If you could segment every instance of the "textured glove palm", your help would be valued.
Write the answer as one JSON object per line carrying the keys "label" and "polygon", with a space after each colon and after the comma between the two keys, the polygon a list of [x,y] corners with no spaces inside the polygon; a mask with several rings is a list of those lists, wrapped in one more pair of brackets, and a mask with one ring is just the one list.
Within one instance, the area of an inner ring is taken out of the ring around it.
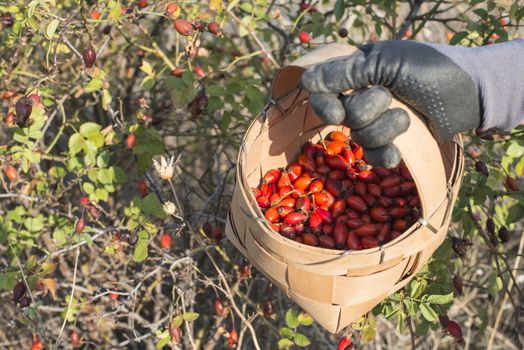
{"label": "textured glove palm", "polygon": [[[315,112],[329,124],[345,124],[351,128],[351,137],[364,147],[367,160],[375,166],[394,167],[400,160],[400,154],[392,142],[397,136],[406,131],[409,125],[409,117],[403,109],[388,109],[393,95],[424,117],[436,139],[440,141],[451,138],[456,133],[472,129],[481,125],[481,110],[477,88],[470,75],[446,56],[430,46],[412,41],[390,41],[365,45],[356,53],[348,58],[314,66],[306,71],[301,78],[301,86],[311,92],[310,103]],[[350,89],[355,91],[346,97],[341,93]]]}

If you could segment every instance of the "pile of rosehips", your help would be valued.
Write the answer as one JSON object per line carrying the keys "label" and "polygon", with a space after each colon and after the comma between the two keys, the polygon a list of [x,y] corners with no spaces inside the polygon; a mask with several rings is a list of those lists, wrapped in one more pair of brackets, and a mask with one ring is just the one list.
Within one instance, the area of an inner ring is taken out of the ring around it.
{"label": "pile of rosehips", "polygon": [[398,237],[420,217],[420,201],[415,183],[407,167],[403,163],[392,169],[372,167],[366,163],[362,147],[349,140],[348,136],[338,131],[332,131],[327,139],[320,140],[317,144],[306,142],[297,160],[285,169],[272,169],[265,174],[259,187],[252,190],[258,204],[263,211],[265,217],[272,225],[273,229],[283,236],[308,245],[332,249],[343,249],[358,250],[372,248],[386,243]]}

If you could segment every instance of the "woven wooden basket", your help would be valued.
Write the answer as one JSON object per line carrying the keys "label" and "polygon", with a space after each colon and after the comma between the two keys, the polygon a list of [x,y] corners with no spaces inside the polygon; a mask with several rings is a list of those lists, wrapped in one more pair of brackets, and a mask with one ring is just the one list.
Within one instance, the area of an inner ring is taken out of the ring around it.
{"label": "woven wooden basket", "polygon": [[332,44],[316,50],[276,73],[271,92],[271,100],[262,112],[253,122],[246,133],[238,158],[235,188],[226,226],[226,234],[237,249],[260,271],[328,331],[336,333],[370,310],[389,295],[406,285],[445,239],[451,217],[451,213],[461,182],[464,163],[461,138],[457,135],[454,141],[437,144],[424,123],[404,105],[394,99],[391,107],[402,107],[408,110],[411,120],[409,130],[397,138],[394,143],[398,148],[417,185],[422,207],[422,218],[396,239],[378,248],[355,251],[340,251],[308,246],[288,239],[273,231],[257,205],[250,188],[257,187],[262,176],[270,169],[284,167],[296,158],[302,145],[309,140],[315,141],[334,130],[349,131],[346,127],[325,125],[315,114],[308,104],[308,93],[298,88],[298,80],[304,69],[310,65],[350,55],[355,49],[346,45]]}

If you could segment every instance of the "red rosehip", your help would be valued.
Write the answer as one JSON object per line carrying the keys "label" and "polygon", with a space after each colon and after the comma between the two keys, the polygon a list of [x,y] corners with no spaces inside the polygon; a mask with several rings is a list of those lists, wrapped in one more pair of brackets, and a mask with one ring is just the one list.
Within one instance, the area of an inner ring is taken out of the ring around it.
{"label": "red rosehip", "polygon": [[91,10],[90,14],[91,18],[95,20],[99,20],[101,17],[101,13],[96,9],[92,9],[94,10]]}
{"label": "red rosehip", "polygon": [[167,233],[163,233],[160,237],[160,244],[163,249],[168,250],[171,248],[172,240],[171,235],[170,235]]}
{"label": "red rosehip", "polygon": [[302,32],[299,33],[299,36],[298,36],[301,43],[306,44],[310,42],[310,34],[302,31]]}
{"label": "red rosehip", "polygon": [[136,142],[136,135],[134,134],[129,134],[127,138],[126,139],[126,146],[130,151],[135,146]]}
{"label": "red rosehip", "polygon": [[12,182],[16,181],[18,177],[18,173],[15,167],[9,165],[7,166],[6,167],[4,171],[5,173],[10,182]]}
{"label": "red rosehip", "polygon": [[89,68],[93,67],[94,64],[96,60],[96,53],[92,46],[88,45],[90,46],[86,47],[83,53],[83,59],[86,67]]}
{"label": "red rosehip", "polygon": [[200,77],[202,77],[202,78],[206,76],[206,75],[203,69],[200,65],[195,65],[194,69],[194,73]]}
{"label": "red rosehip", "polygon": [[209,32],[215,35],[218,35],[219,28],[219,24],[216,22],[210,22],[207,27]]}
{"label": "red rosehip", "polygon": [[178,33],[184,36],[192,36],[194,33],[194,28],[191,22],[185,19],[176,19],[174,23],[175,28]]}

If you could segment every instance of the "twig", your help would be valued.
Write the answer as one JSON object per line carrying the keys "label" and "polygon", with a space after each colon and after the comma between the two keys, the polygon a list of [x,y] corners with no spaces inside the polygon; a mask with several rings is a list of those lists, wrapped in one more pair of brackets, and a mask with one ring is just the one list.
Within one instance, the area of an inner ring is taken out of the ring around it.
{"label": "twig", "polygon": [[67,18],[62,30],[58,38],[54,47],[53,58],[53,70],[56,70],[58,64],[57,57],[57,49],[61,41],[64,37],[64,35],[73,18],[74,18],[80,9],[81,8],[78,8]]}
{"label": "twig", "polygon": [[[185,326],[187,334],[189,338],[189,340],[194,350],[196,348],[190,326],[188,321],[184,321]],[[178,289],[178,294],[179,292],[183,312],[186,313],[186,308],[185,304],[184,291],[183,291],[180,289]]]}
{"label": "twig", "polygon": [[22,194],[14,193],[8,193],[4,194],[0,194],[0,198],[20,198],[25,200],[34,201],[40,201],[40,198],[36,197],[33,197]]}
{"label": "twig", "polygon": [[423,2],[423,0],[415,0],[415,1],[412,5],[410,2],[410,11],[408,15],[404,20],[395,36],[395,39],[398,40],[402,39],[406,33],[408,29],[414,21],[421,6]]}
{"label": "twig", "polygon": [[[233,294],[225,276],[220,268],[217,264],[212,254],[206,249],[204,251],[214,267],[222,283],[226,289],[228,298],[231,306],[235,312],[247,326],[250,331],[254,345],[256,350],[261,350],[257,338],[256,333],[252,325],[248,322],[243,314],[239,309],[234,299],[234,294]],[[174,199],[180,215],[184,220],[193,237],[194,237],[196,241],[201,247],[205,248],[207,246],[202,240],[199,234],[192,228],[190,224],[185,217],[182,210],[182,206],[175,191],[171,180],[169,180],[173,194]]]}
{"label": "twig", "polygon": [[167,56],[159,46],[142,26],[138,25],[139,30],[151,41],[151,44],[154,50],[154,53],[169,67],[172,72],[176,67]]}
{"label": "twig", "polygon": [[49,154],[57,142],[58,140],[62,135],[64,129],[66,125],[66,115],[65,110],[63,106],[63,101],[65,101],[65,98],[61,99],[63,100],[57,101],[57,105],[58,109],[59,110],[62,117],[62,124],[59,129],[50,145],[46,148],[45,154]]}
{"label": "twig", "polygon": [[239,61],[246,60],[252,57],[257,56],[263,52],[260,50],[257,51],[253,52],[250,54],[242,56],[237,57],[229,64],[224,68],[221,69],[221,71],[225,71],[226,72],[233,68],[235,64],[239,62]]}
{"label": "twig", "polygon": [[[87,242],[88,241],[84,240],[80,242],[71,246],[57,251],[49,255],[44,257],[39,260],[39,263],[44,260],[49,258],[53,258],[64,253],[71,251],[82,246],[86,244]],[[97,233],[95,235],[91,237],[92,242],[93,241],[97,239],[97,238],[113,230],[112,228],[107,228],[109,229],[102,230],[95,228],[91,228],[92,231]]]}
{"label": "twig", "polygon": [[68,319],[69,314],[72,304],[74,298],[74,294],[76,282],[77,270],[80,251],[80,247],[77,247],[77,251],[76,253],[74,270],[72,286],[71,295],[66,313],[57,340],[55,344],[54,349],[57,349],[60,343],[61,337],[66,324]]}
{"label": "twig", "polygon": [[66,44],[72,51],[80,60],[83,60],[83,56],[82,55],[69,41],[65,36],[63,39],[63,40]]}
{"label": "twig", "polygon": [[[493,328],[489,339],[487,348],[488,350],[492,349],[493,343],[503,314],[505,306],[508,301],[509,297],[506,293],[500,305]],[[513,269],[513,273],[516,271],[520,263],[521,258],[524,247],[524,235],[521,235],[517,256],[514,263]],[[508,284],[508,288],[510,292],[513,286],[513,280],[510,280]],[[517,330],[517,334],[516,338],[518,339],[518,328]]]}
{"label": "twig", "polygon": [[412,37],[415,37],[424,27],[427,22],[434,16],[437,11],[439,7],[443,2],[443,0],[440,0],[436,2],[436,3],[432,8],[424,17],[421,22],[416,28],[413,32]]}
{"label": "twig", "polygon": [[271,53],[265,47],[261,40],[257,37],[255,33],[251,30],[230,10],[227,10],[228,14],[241,26],[245,29],[254,40],[259,47],[273,64],[275,65],[278,69],[279,65],[276,61]]}
{"label": "twig", "polygon": [[[500,265],[498,259],[499,254],[496,248],[490,241],[486,233],[478,221],[475,217],[472,209],[470,201],[468,199],[467,203],[468,213],[472,220],[479,233],[492,252],[494,252],[495,256],[494,260],[498,275],[501,280],[504,287],[506,295],[509,299],[514,309],[514,314],[517,330],[519,323],[519,308],[514,300],[507,282],[502,278]],[[511,280],[515,282],[515,286],[518,293],[522,295],[518,286],[515,280],[513,273],[509,270],[509,275]],[[518,335],[515,339],[517,344],[520,348],[522,347]],[[509,266],[505,258],[501,256],[500,258],[504,261],[507,266]]]}

